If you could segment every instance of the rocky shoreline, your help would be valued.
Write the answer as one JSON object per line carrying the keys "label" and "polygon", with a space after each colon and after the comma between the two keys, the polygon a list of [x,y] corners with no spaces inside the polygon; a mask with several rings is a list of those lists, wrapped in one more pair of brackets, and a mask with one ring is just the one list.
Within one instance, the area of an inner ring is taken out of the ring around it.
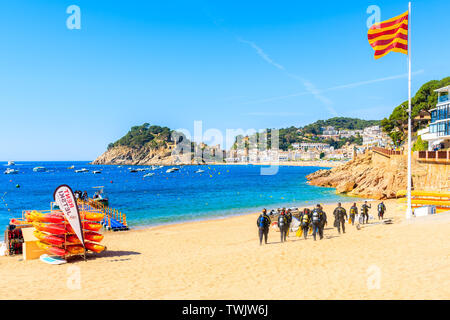
{"label": "rocky shoreline", "polygon": [[319,170],[307,176],[310,184],[323,187],[337,188],[335,193],[377,199],[387,199],[395,197],[397,191],[405,188],[407,182],[406,177],[406,162],[401,159],[392,165],[388,165],[378,164],[373,161],[373,153],[369,152],[359,156],[347,163],[338,167],[327,170]]}

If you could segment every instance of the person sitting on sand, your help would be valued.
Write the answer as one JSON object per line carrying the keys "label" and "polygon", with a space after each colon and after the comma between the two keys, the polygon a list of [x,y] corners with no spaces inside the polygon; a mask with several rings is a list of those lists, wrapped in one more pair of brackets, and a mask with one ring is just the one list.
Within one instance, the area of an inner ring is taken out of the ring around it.
{"label": "person sitting on sand", "polygon": [[341,233],[340,231],[341,225],[343,233],[345,233],[345,221],[348,217],[347,216],[346,210],[342,207],[340,202],[339,202],[337,207],[334,211],[333,214],[335,218],[334,226],[337,227],[339,235]]}
{"label": "person sitting on sand", "polygon": [[369,218],[369,213],[368,215],[369,210],[371,207],[371,205],[369,205],[368,206],[367,201],[365,201],[361,208],[362,222],[364,224],[366,223],[367,225]]}
{"label": "person sitting on sand", "polygon": [[265,208],[262,210],[262,214],[258,217],[257,222],[258,229],[259,231],[259,235],[260,245],[262,245],[263,235],[265,240],[265,244],[267,244],[268,232],[269,234],[270,219],[268,215],[267,217],[267,211]]}
{"label": "person sitting on sand", "polygon": [[305,208],[301,214],[299,219],[301,224],[302,232],[305,240],[307,239],[307,235],[311,220],[311,214],[310,209],[306,208]]}
{"label": "person sitting on sand", "polygon": [[386,210],[386,206],[384,205],[383,200],[382,202],[378,204],[378,216],[379,220],[382,219],[380,220],[384,219],[384,214]]}
{"label": "person sitting on sand", "polygon": [[313,236],[315,241],[316,239],[316,233],[319,233],[320,240],[324,239],[323,238],[323,234],[324,226],[325,226],[327,222],[327,218],[325,213],[322,209],[321,205],[317,204],[316,208],[312,211],[311,216],[311,222],[313,229]]}
{"label": "person sitting on sand", "polygon": [[358,211],[356,204],[355,202],[352,207],[351,206],[349,214],[349,218],[351,221],[352,225],[354,225],[355,218]]}
{"label": "person sitting on sand", "polygon": [[288,224],[287,223],[287,219],[284,211],[282,211],[278,218],[278,226],[280,230],[281,236],[281,242],[286,241],[287,231]]}

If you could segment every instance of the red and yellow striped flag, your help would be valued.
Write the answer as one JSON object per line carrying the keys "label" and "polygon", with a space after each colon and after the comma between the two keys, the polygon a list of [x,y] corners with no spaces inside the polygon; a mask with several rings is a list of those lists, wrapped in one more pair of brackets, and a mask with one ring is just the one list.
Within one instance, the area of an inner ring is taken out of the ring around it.
{"label": "red and yellow striped flag", "polygon": [[386,55],[392,51],[408,54],[408,19],[409,13],[408,11],[403,14],[386,21],[374,24],[368,31],[368,37],[369,43],[375,51],[375,59],[378,59]]}

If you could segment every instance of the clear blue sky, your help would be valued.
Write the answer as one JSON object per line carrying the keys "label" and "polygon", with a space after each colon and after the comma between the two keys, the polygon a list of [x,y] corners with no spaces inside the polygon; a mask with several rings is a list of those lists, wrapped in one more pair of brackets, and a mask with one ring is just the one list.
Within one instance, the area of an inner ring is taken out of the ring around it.
{"label": "clear blue sky", "polygon": [[[126,133],[131,126],[147,122],[176,129],[181,128],[192,130],[194,120],[202,120],[204,129],[215,128],[219,130],[298,126],[335,116],[352,116],[367,119],[380,119],[389,115],[393,107],[407,99],[406,56],[394,52],[376,62],[367,40],[367,6],[375,4],[381,8],[381,19],[385,20],[407,11],[407,1],[257,1],[105,1],[18,0],[1,2],[0,7],[0,138],[0,160],[92,160],[106,149],[107,144],[116,140]],[[426,81],[450,76],[450,49],[448,17],[450,6],[449,1],[414,1],[412,21],[413,87],[414,92]],[[81,8],[81,30],[69,30],[66,26],[66,8],[73,3]]]}

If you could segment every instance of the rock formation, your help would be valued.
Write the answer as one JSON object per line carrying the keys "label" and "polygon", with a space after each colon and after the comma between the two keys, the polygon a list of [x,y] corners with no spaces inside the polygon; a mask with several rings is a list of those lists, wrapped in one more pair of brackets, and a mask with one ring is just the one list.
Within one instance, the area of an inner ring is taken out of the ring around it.
{"label": "rock formation", "polygon": [[[359,156],[345,164],[329,170],[320,170],[307,176],[310,184],[318,186],[336,188],[336,193],[369,198],[380,199],[395,198],[397,190],[405,190],[407,185],[407,159],[406,155],[393,156],[386,156],[373,152],[369,152]],[[414,189],[419,190],[448,190],[448,184],[450,166],[445,164],[427,164],[421,163],[413,157],[412,170],[412,184]]]}

